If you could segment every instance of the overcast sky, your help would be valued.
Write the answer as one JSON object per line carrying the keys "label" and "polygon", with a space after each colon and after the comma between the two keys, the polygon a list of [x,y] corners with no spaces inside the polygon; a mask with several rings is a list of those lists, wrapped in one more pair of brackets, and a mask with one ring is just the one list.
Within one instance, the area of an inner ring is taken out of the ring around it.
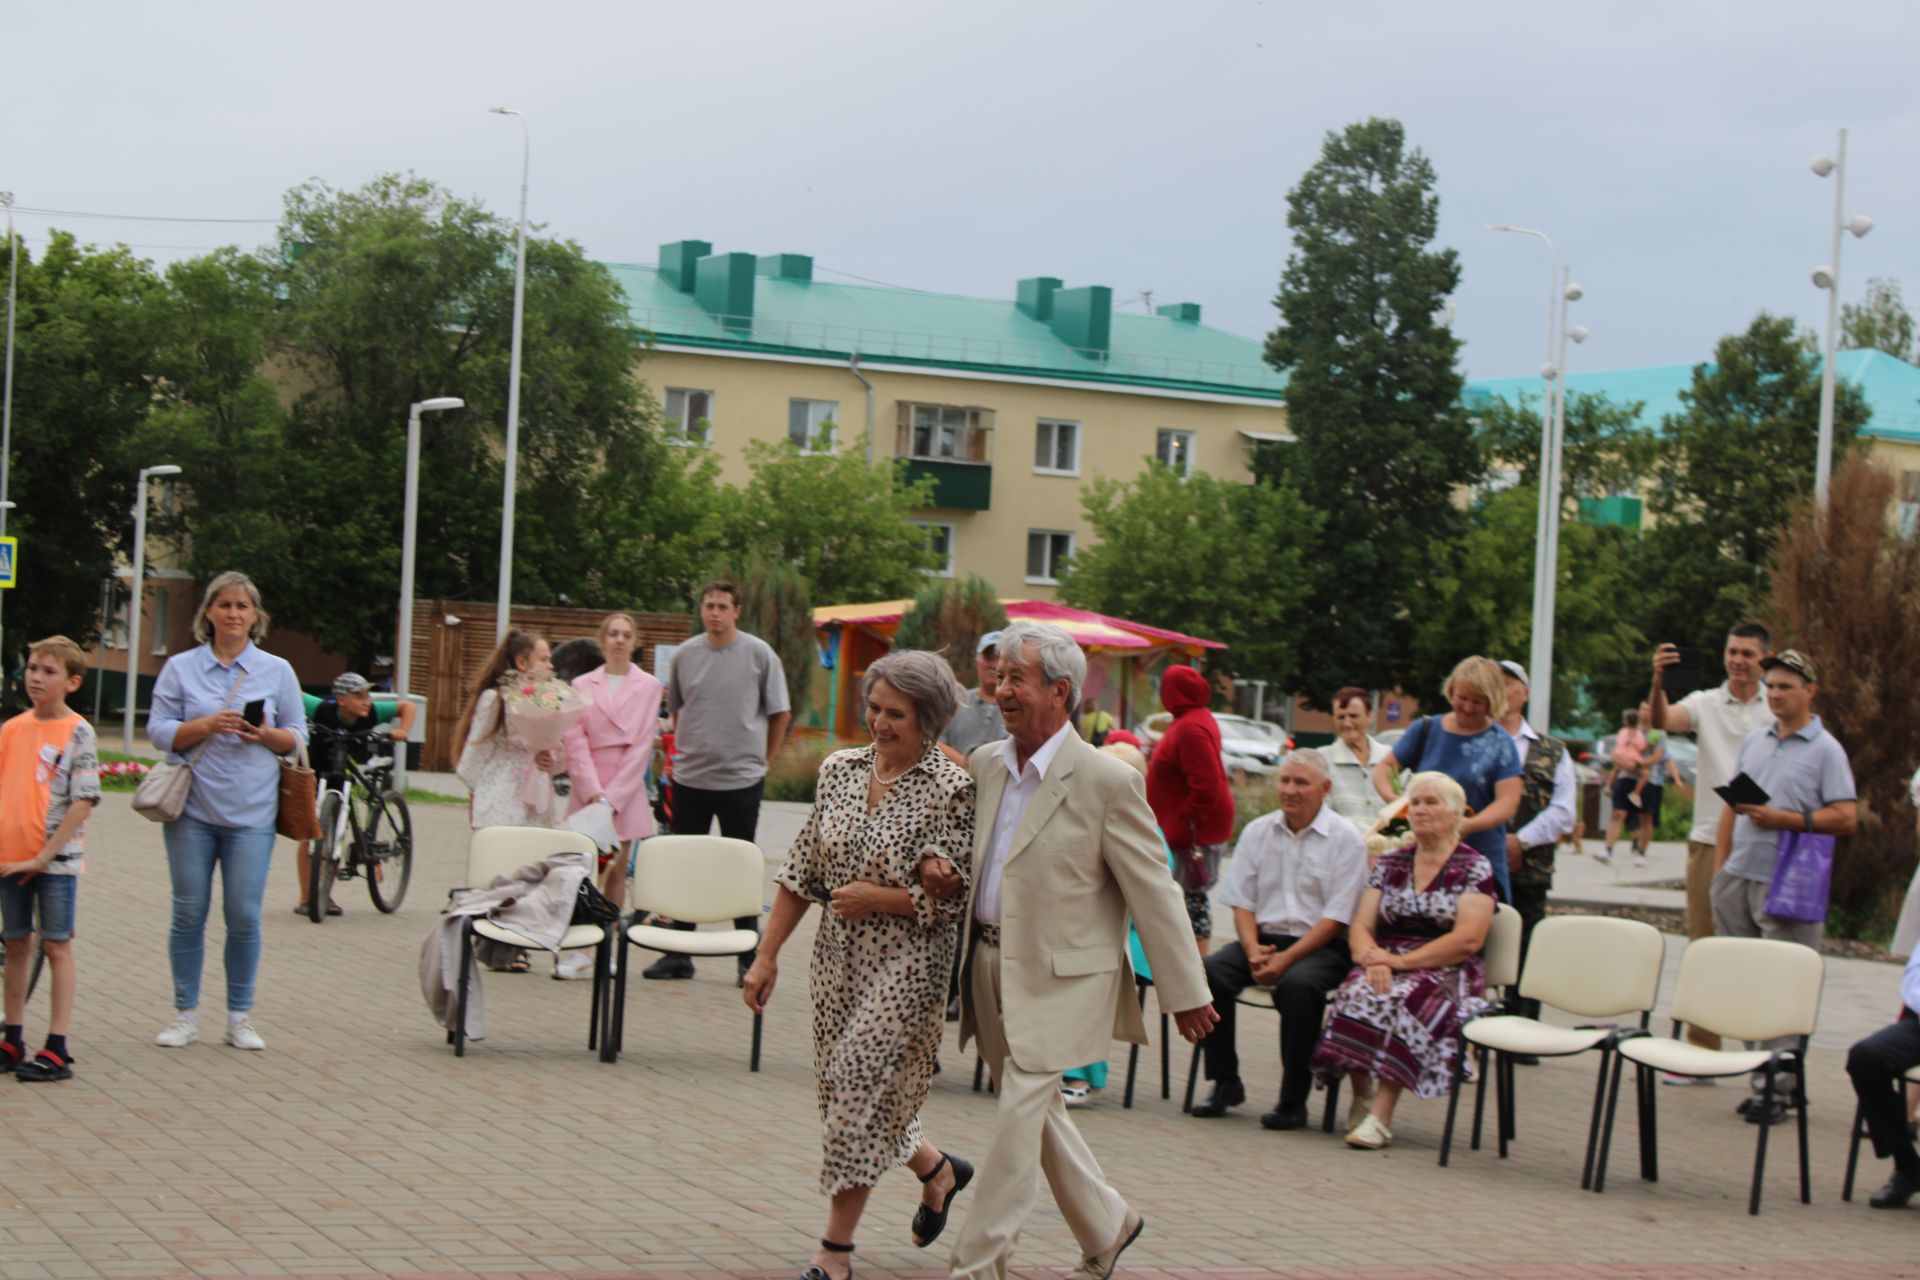
{"label": "overcast sky", "polygon": [[[1211,323],[1255,337],[1272,327],[1274,287],[1289,250],[1284,199],[1331,130],[1372,114],[1399,118],[1438,171],[1442,243],[1463,257],[1455,318],[1470,376],[1531,373],[1544,357],[1547,256],[1538,243],[1481,229],[1494,221],[1547,229],[1588,293],[1575,314],[1594,334],[1571,367],[1595,369],[1698,360],[1763,308],[1822,323],[1825,306],[1808,273],[1827,258],[1833,189],[1806,166],[1849,128],[1848,211],[1871,214],[1876,230],[1845,249],[1843,296],[1856,297],[1868,275],[1894,276],[1920,295],[1920,128],[1912,70],[1920,23],[1916,3],[1392,4],[1201,0],[734,3],[341,3],[299,5],[44,4],[9,12],[8,123],[0,180],[23,206],[121,214],[274,219],[285,189],[312,176],[348,188],[384,171],[410,169],[512,216],[520,177],[518,125],[484,110],[503,103],[528,113],[533,139],[530,217],[607,261],[652,262],[660,242],[699,237],[726,251],[812,253],[820,275],[1003,298],[1025,274],[1112,285],[1117,305],[1197,300]],[[261,244],[271,226],[115,222],[22,215],[18,224],[37,250],[51,224],[164,261],[223,243]]]}

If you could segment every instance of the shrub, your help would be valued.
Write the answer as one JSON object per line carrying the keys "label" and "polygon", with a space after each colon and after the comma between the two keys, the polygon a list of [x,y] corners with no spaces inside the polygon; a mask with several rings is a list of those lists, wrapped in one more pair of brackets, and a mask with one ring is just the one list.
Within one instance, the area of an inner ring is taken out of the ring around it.
{"label": "shrub", "polygon": [[789,737],[769,765],[764,795],[767,800],[812,803],[816,800],[817,777],[821,764],[834,747],[828,739],[809,737]]}

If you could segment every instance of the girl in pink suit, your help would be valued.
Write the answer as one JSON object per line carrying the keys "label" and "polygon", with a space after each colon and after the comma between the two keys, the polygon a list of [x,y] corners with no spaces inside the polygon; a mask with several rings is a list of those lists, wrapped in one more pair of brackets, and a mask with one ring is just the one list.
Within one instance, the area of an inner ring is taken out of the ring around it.
{"label": "girl in pink suit", "polygon": [[[652,759],[663,685],[631,661],[638,642],[637,624],[629,614],[615,612],[602,621],[598,637],[606,662],[572,681],[589,708],[564,739],[567,766],[572,779],[569,814],[602,799],[614,808],[614,831],[624,846],[656,833],[644,776]],[[608,896],[624,906],[629,852],[625,847],[607,864],[603,888]]]}

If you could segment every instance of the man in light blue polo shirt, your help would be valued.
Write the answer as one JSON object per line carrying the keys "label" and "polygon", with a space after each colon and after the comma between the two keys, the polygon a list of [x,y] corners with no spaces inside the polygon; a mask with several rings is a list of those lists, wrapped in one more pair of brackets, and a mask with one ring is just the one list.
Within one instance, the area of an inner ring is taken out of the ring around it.
{"label": "man in light blue polo shirt", "polygon": [[[1723,810],[1716,835],[1716,871],[1711,892],[1715,930],[1721,936],[1756,937],[1793,942],[1819,949],[1825,922],[1803,922],[1781,919],[1766,912],[1765,905],[1783,831],[1803,831],[1843,837],[1854,833],[1857,823],[1856,788],[1846,752],[1812,712],[1818,673],[1810,656],[1790,648],[1762,660],[1767,703],[1775,722],[1746,736],[1739,751],[1736,773],[1743,772],[1768,794],[1767,802]],[[1763,1123],[1780,1117],[1765,1115],[1757,1094],[1740,1105],[1750,1120]],[[1765,1047],[1787,1047],[1789,1038]],[[1775,1112],[1784,1114],[1784,1103],[1774,1102]]]}

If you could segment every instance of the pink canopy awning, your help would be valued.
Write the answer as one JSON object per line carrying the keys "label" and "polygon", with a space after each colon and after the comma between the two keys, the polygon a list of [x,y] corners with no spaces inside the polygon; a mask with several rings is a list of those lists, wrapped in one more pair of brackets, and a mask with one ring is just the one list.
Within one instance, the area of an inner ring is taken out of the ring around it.
{"label": "pink canopy awning", "polygon": [[[1010,619],[1027,619],[1057,624],[1088,652],[1143,653],[1162,650],[1177,650],[1196,657],[1204,650],[1226,648],[1223,643],[1046,601],[1013,599],[1001,601]],[[890,639],[912,601],[896,600],[859,605],[824,606],[813,611],[814,626],[821,629],[833,624],[862,627]]]}

